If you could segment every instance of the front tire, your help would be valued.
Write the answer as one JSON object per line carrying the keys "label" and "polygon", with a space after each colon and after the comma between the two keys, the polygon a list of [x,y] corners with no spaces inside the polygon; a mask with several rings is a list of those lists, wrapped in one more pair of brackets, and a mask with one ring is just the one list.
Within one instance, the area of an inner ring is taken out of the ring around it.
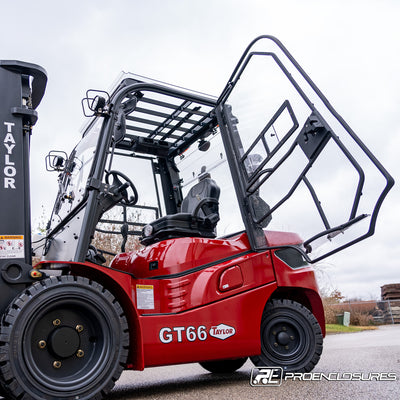
{"label": "front tire", "polygon": [[127,358],[129,347],[128,323],[121,307],[112,294],[97,283],[81,277],[62,276],[48,278],[29,287],[12,302],[2,319],[0,329],[0,380],[9,398],[26,400],[55,399],[71,400],[100,399],[110,391],[122,372]]}
{"label": "front tire", "polygon": [[308,372],[312,370],[319,360],[322,352],[323,344],[323,336],[318,322],[310,310],[299,303],[286,299],[275,299],[267,303],[263,313],[260,332],[261,336],[261,354],[250,358],[256,366],[275,366],[282,367],[284,372]]}

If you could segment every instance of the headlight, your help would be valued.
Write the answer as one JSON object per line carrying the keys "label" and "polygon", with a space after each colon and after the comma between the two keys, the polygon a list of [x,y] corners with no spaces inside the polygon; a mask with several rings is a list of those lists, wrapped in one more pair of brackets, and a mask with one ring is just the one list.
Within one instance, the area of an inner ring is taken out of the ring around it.
{"label": "headlight", "polygon": [[150,236],[153,232],[153,226],[151,225],[145,225],[143,229],[143,236],[146,237]]}

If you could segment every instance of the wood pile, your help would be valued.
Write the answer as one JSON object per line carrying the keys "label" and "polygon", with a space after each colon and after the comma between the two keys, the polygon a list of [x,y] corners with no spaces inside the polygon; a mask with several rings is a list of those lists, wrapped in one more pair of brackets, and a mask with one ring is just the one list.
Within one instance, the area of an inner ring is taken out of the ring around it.
{"label": "wood pile", "polygon": [[381,294],[382,300],[386,300],[399,299],[400,301],[400,283],[396,284],[389,284],[381,286]]}
{"label": "wood pile", "polygon": [[400,283],[395,284],[388,284],[381,287],[381,294],[382,300],[388,300],[390,306],[387,306],[385,312],[385,323],[400,323]]}

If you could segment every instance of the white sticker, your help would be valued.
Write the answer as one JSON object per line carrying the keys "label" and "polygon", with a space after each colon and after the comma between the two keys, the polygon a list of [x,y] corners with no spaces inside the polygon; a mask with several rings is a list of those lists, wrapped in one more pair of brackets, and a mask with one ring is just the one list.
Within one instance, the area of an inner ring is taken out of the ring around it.
{"label": "white sticker", "polygon": [[154,309],[154,289],[153,285],[136,285],[136,289],[137,307],[139,309]]}
{"label": "white sticker", "polygon": [[19,258],[25,258],[24,245],[24,235],[0,235],[0,259]]}
{"label": "white sticker", "polygon": [[236,331],[235,328],[228,325],[222,324],[220,324],[216,326],[212,326],[210,330],[210,335],[221,340],[224,340],[234,335],[235,335]]}
{"label": "white sticker", "polygon": [[[202,325],[197,327],[193,326],[164,327],[160,329],[159,334],[159,339],[162,343],[166,344],[174,342],[182,343],[185,339],[190,342],[193,342],[197,340],[204,341],[208,338],[207,327],[204,325]],[[220,340],[224,340],[236,334],[236,330],[234,327],[221,323],[218,325],[212,325],[209,331],[209,335]]]}

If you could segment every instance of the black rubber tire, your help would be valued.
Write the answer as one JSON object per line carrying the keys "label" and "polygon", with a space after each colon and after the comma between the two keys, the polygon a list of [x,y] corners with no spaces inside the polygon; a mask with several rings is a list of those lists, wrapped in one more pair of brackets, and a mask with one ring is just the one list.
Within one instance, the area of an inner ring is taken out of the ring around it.
{"label": "black rubber tire", "polygon": [[260,332],[261,336],[261,355],[250,357],[255,366],[272,366],[282,367],[284,372],[308,372],[312,370],[319,360],[322,353],[323,345],[323,338],[320,326],[315,317],[308,308],[294,301],[286,299],[274,299],[267,303],[263,313]]}
{"label": "black rubber tire", "polygon": [[26,400],[75,399],[101,399],[111,390],[124,368],[129,349],[129,334],[127,321],[122,308],[111,293],[99,284],[82,277],[66,276],[48,278],[29,287],[13,301],[3,316],[0,327],[0,381],[10,399]]}
{"label": "black rubber tire", "polygon": [[221,360],[202,362],[199,363],[203,368],[212,373],[233,373],[244,365],[247,360],[247,357],[244,358]]}

